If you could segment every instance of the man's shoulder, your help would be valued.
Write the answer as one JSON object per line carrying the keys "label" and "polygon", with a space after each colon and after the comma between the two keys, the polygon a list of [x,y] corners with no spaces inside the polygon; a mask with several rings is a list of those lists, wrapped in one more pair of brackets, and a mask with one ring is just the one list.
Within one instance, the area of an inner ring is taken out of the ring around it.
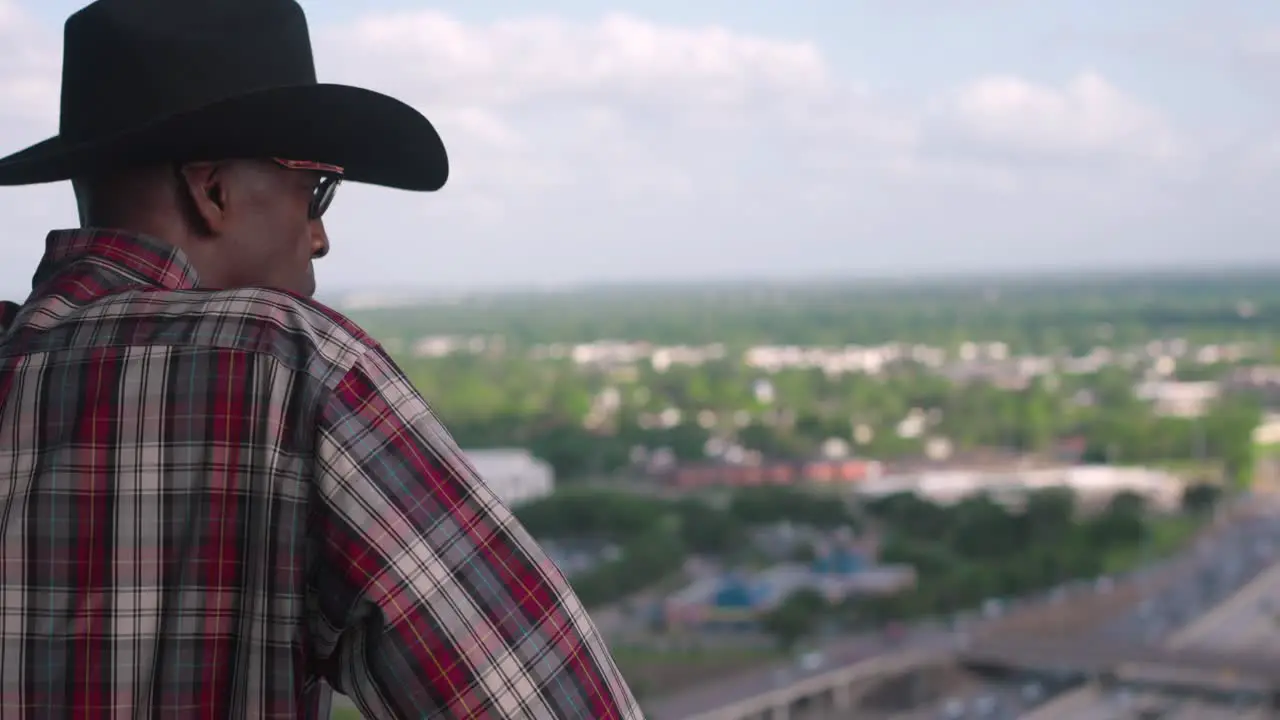
{"label": "man's shoulder", "polygon": [[381,348],[359,325],[340,312],[316,300],[287,291],[264,288],[243,288],[211,291],[182,291],[146,290],[105,298],[101,302],[127,307],[130,314],[159,320],[157,326],[178,327],[188,344],[210,347],[221,347],[271,355],[308,374],[332,377],[349,370],[364,354]]}
{"label": "man's shoulder", "polygon": [[259,318],[281,323],[286,328],[301,328],[320,335],[328,341],[344,345],[358,346],[361,351],[378,347],[377,343],[355,322],[339,311],[317,300],[288,291],[264,288],[244,288],[204,292],[204,311],[209,313]]}

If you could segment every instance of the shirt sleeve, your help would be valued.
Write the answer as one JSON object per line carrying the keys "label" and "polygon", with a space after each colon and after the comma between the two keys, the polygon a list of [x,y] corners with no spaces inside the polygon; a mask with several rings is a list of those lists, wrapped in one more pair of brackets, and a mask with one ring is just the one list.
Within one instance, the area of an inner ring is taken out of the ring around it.
{"label": "shirt sleeve", "polygon": [[642,720],[642,713],[591,619],[561,572],[473,470],[427,404],[380,348],[367,351],[331,392],[321,408],[316,457],[316,500],[310,523],[312,551],[308,631],[320,674],[370,718],[409,718]]}

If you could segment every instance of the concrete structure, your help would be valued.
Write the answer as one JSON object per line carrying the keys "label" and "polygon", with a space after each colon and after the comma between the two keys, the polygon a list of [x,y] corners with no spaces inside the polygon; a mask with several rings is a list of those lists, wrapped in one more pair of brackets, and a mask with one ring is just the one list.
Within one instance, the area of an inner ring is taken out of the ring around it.
{"label": "concrete structure", "polygon": [[[1151,688],[1198,692],[1208,695],[1237,692],[1273,694],[1272,688],[1280,687],[1280,654],[1241,656],[1232,653],[1207,650],[1179,651],[1159,648],[1077,642],[1039,648],[1033,657],[1023,657],[1024,649],[1016,649],[1017,658],[1010,647],[958,651],[951,638],[936,637],[915,642],[909,648],[878,654],[868,649],[810,671],[777,668],[653,705],[653,720],[786,720],[816,712],[848,712],[840,717],[854,717],[864,695],[887,680],[955,662],[962,655],[988,663],[997,658],[1011,667],[1076,671],[1103,674],[1140,658],[1149,667],[1177,668],[1185,672],[1180,679],[1146,683]],[[1111,717],[1108,713],[1088,712],[1087,700],[1076,696],[1092,692],[1088,687],[1046,705],[1044,718],[1054,720]],[[1039,710],[1029,717],[1039,720],[1043,713]],[[1222,672],[1224,668],[1235,670],[1236,674]]]}
{"label": "concrete structure", "polygon": [[502,501],[510,507],[549,495],[554,491],[554,472],[549,464],[533,456],[527,449],[504,449],[464,450],[464,454],[480,476]]}
{"label": "concrete structure", "polygon": [[[1188,667],[1187,663],[1156,667],[1148,662],[1126,663],[1115,668],[1114,677],[1124,682],[1147,687],[1186,687],[1193,684],[1235,692],[1260,691],[1275,698],[1275,689],[1280,687],[1280,650],[1274,616],[1269,609],[1280,596],[1280,564],[1260,574],[1228,599],[1174,636],[1166,645],[1167,652],[1186,658],[1194,657],[1210,661],[1207,667]],[[1072,720],[1109,714],[1114,703],[1103,693],[1100,684],[1091,684],[1083,689],[1058,699],[1035,712],[1028,720]],[[1210,720],[1212,714],[1201,714],[1192,720]]]}
{"label": "concrete structure", "polygon": [[[1232,703],[1211,702],[1204,698],[1192,698],[1180,694],[1173,697],[1166,693],[1143,691],[1137,688],[1106,688],[1090,685],[1084,689],[1071,693],[1049,704],[1052,714],[1043,716],[1052,720],[1115,719],[1124,720],[1146,718],[1158,718],[1162,720],[1268,720],[1273,717],[1270,709],[1255,707],[1235,707]],[[1029,716],[1023,716],[1020,720],[1040,720],[1043,712],[1038,709]]]}
{"label": "concrete structure", "polygon": [[1048,671],[1069,671],[1091,676],[1109,674],[1118,676],[1126,672],[1150,682],[1164,682],[1171,686],[1184,685],[1219,690],[1269,690],[1280,685],[1280,652],[1243,651],[1205,647],[1193,648],[1177,648],[1135,644],[1131,641],[1107,642],[1097,638],[1074,640],[1063,639],[1048,641],[1026,638],[978,644],[959,652],[959,661],[972,665]]}
{"label": "concrete structure", "polygon": [[1177,507],[1181,499],[1183,483],[1170,473],[1139,467],[1120,467],[1104,465],[1081,465],[1067,467],[986,471],[960,470],[933,470],[917,473],[888,476],[859,484],[853,491],[863,497],[878,497],[906,492],[913,492],[933,502],[950,503],[981,492],[990,493],[1001,499],[1016,500],[1029,492],[1058,487],[1070,488],[1084,500],[1105,499],[1122,492],[1133,492],[1144,496],[1157,507],[1171,509]]}
{"label": "concrete structure", "polygon": [[[1130,679],[1135,686],[1144,685],[1149,689],[1199,693],[1209,696],[1239,692],[1275,696],[1274,689],[1280,687],[1280,653],[1245,654],[1201,649],[1177,650],[1117,643],[1032,643],[1024,647],[1009,645],[959,650],[951,638],[936,637],[917,641],[907,648],[878,655],[869,649],[811,671],[775,669],[654,705],[654,720],[786,720],[816,712],[847,712],[854,717],[864,695],[887,680],[962,660],[982,664],[997,662],[1011,668],[1079,672],[1091,675],[1104,675],[1139,660],[1148,669],[1179,670],[1178,676],[1165,675],[1162,679]],[[1111,715],[1087,711],[1088,700],[1076,696],[1093,692],[1088,688],[1058,699],[1031,716],[1035,719],[1074,720]]]}
{"label": "concrete structure", "polygon": [[821,667],[811,670],[793,666],[772,668],[674,699],[654,703],[650,711],[650,720],[754,720],[761,718],[784,720],[821,709],[852,712],[857,708],[863,695],[883,683],[885,679],[949,662],[949,650],[943,642],[924,642],[911,649],[880,655],[870,648],[851,649],[847,655],[828,659]]}

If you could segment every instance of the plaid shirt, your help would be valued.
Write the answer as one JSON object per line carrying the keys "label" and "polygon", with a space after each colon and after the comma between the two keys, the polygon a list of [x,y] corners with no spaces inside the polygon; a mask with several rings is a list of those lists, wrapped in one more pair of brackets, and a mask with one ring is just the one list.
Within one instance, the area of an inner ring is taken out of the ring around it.
{"label": "plaid shirt", "polygon": [[153,240],[108,231],[54,231],[26,304],[0,306],[0,717],[320,718],[328,714],[331,686],[348,695],[367,716],[379,718],[641,718],[641,713],[591,620],[557,568],[476,475],[427,405],[381,348],[344,317],[314,302],[272,290],[202,291],[181,252]]}

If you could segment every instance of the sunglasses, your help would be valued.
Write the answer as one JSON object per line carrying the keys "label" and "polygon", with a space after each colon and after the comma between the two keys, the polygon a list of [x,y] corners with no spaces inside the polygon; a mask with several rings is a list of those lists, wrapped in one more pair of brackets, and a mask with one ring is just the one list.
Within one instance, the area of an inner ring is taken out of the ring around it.
{"label": "sunglasses", "polygon": [[319,220],[328,209],[344,176],[344,169],[340,166],[316,162],[290,160],[279,158],[271,158],[276,163],[285,169],[315,172],[319,177],[308,210],[308,217],[312,220]]}

